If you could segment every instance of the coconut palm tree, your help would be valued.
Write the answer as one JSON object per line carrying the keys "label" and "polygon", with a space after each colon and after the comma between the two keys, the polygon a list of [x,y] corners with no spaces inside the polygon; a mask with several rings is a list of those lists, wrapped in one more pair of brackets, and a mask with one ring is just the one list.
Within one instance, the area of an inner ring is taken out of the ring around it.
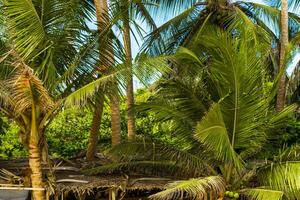
{"label": "coconut palm tree", "polygon": [[[156,28],[156,25],[150,14],[148,10],[149,8],[149,2],[134,1],[118,0],[111,0],[111,5],[113,15],[119,15],[120,19],[118,25],[119,31],[122,33],[124,49],[124,58],[123,60],[128,69],[128,74],[133,74],[132,69],[133,65],[132,60],[132,50],[131,45],[133,31],[131,30],[134,26],[139,34],[141,32],[140,28],[138,24],[134,18],[139,19],[144,22],[152,29]],[[129,75],[126,80],[127,84],[126,89],[127,120],[128,138],[130,140],[134,139],[136,134],[135,118],[134,109],[134,96],[133,79],[133,75]]]}
{"label": "coconut palm tree", "polygon": [[34,74],[32,69],[26,65],[23,61],[17,58],[13,58],[17,59],[9,65],[11,69],[5,79],[1,79],[0,83],[1,87],[0,96],[1,108],[1,112],[16,122],[20,128],[20,135],[22,136],[23,142],[28,147],[29,159],[29,166],[31,170],[31,182],[32,186],[35,190],[33,192],[33,198],[37,200],[40,199],[46,199],[45,196],[42,174],[41,157],[41,147],[43,140],[45,128],[54,116],[58,108],[59,104],[55,103],[44,86],[41,80]]}
{"label": "coconut palm tree", "polygon": [[[282,123],[282,119],[293,110],[286,110],[277,115],[271,114],[274,112],[270,100],[274,98],[268,95],[268,89],[265,84],[267,74],[262,73],[268,50],[269,47],[257,45],[247,38],[238,39],[236,38],[232,39],[217,32],[216,35],[197,39],[192,42],[201,41],[192,48],[193,52],[187,50],[183,50],[183,59],[181,63],[188,61],[193,66],[193,62],[198,64],[200,67],[199,71],[204,66],[203,62],[207,56],[209,60],[207,64],[208,82],[204,85],[208,84],[210,97],[205,102],[212,101],[205,114],[200,108],[197,114],[202,113],[201,120],[192,120],[195,115],[194,109],[189,110],[187,106],[190,99],[173,99],[179,102],[180,107],[175,103],[176,108],[191,114],[190,115],[182,114],[184,120],[190,120],[184,124],[192,124],[189,128],[193,127],[195,140],[204,146],[204,152],[212,153],[216,160],[215,163],[220,162],[222,166],[218,167],[225,182],[220,184],[216,181],[205,181],[201,178],[196,180],[182,181],[169,185],[167,190],[152,196],[152,198],[159,199],[173,199],[180,195],[187,194],[192,197],[200,194],[204,196],[207,195],[211,198],[218,196],[219,199],[223,199],[224,194],[218,193],[218,188],[226,187],[228,191],[234,191],[241,193],[254,199],[280,199],[284,196],[289,199],[298,199],[298,181],[293,177],[284,177],[280,175],[286,170],[294,176],[298,173],[297,168],[300,165],[292,159],[274,163],[274,168],[269,168],[270,163],[263,164],[258,161],[252,162],[251,158],[258,155],[257,153],[264,145],[268,143],[268,138],[271,134],[270,130]],[[247,185],[242,188],[240,187],[256,175],[259,177],[259,185],[254,189]],[[205,58],[201,58],[202,53],[198,53],[197,49],[201,48],[203,42]],[[249,45],[255,45],[254,51],[249,50]],[[284,187],[288,181],[294,182],[285,188]],[[212,184],[216,184],[220,187],[211,187]],[[257,56],[258,51],[261,55]],[[203,102],[203,99],[197,100]],[[232,196],[228,192],[227,195]]]}
{"label": "coconut palm tree", "polygon": [[[258,3],[254,1],[242,1],[213,0],[195,1],[197,0],[181,1],[173,1],[165,0],[161,1],[156,0],[152,1],[159,5],[159,9],[155,10],[152,13],[157,16],[164,17],[166,14],[169,19],[171,10],[175,16],[148,35],[144,48],[148,52],[154,55],[159,55],[163,53],[168,54],[174,53],[179,46],[187,45],[197,33],[202,24],[206,21],[219,25],[223,29],[242,23],[246,26],[252,27],[253,32],[267,32],[271,36],[279,43],[279,33],[280,27],[278,26],[280,19],[280,11],[278,8],[278,2],[268,1],[267,3],[271,6]],[[293,35],[299,31],[299,17],[296,13],[289,12],[289,24],[290,34]],[[298,1],[291,1],[291,7],[295,8],[299,5]]]}
{"label": "coconut palm tree", "polygon": [[[65,92],[61,96],[51,93],[49,89],[46,88],[44,83],[39,79],[33,69],[29,67],[21,57],[12,49],[2,58],[2,62],[0,73],[0,86],[1,84],[0,97],[1,113],[14,120],[20,128],[20,136],[25,147],[27,147],[29,154],[29,166],[32,172],[31,175],[31,179],[32,187],[36,189],[33,192],[33,199],[45,199],[44,187],[42,175],[42,167],[41,162],[42,150],[45,146],[45,131],[47,127],[63,107],[70,106],[77,103],[72,97],[73,93]],[[68,88],[64,81],[62,84]],[[103,83],[107,83],[108,81],[102,81]],[[70,87],[74,87],[73,83]],[[109,77],[105,79],[110,79]]]}
{"label": "coconut palm tree", "polygon": [[[146,21],[149,27],[154,28],[156,27],[154,22],[147,10],[147,6],[142,3],[138,1],[129,2],[127,1],[106,1],[100,2],[95,0],[94,2],[96,8],[98,25],[98,31],[103,31],[100,29],[105,29],[106,25],[112,23],[116,23],[116,26],[119,28],[121,33],[123,33],[124,55],[113,55],[117,53],[111,50],[112,54],[111,55],[107,55],[108,59],[102,58],[103,62],[101,64],[102,66],[100,71],[105,72],[108,67],[112,67],[113,63],[116,64],[114,56],[119,58],[124,61],[128,67],[130,73],[132,73],[132,64],[131,41],[130,26],[130,21],[137,28],[139,33],[141,28],[137,26],[133,19],[129,18],[133,13],[141,20]],[[120,115],[119,100],[115,92],[113,95],[109,95],[111,111],[112,123],[112,145],[114,146],[120,143],[121,140],[120,135]],[[134,138],[135,132],[135,127],[133,107],[134,102],[133,87],[133,80],[132,76],[127,76],[128,80],[125,80],[128,84],[126,91],[127,96],[128,124],[128,138]],[[94,154],[97,142],[97,133],[99,129],[100,123],[99,112],[104,109],[97,108],[94,112],[94,116],[98,118],[92,121],[95,126],[92,126],[89,142],[87,154],[88,160]],[[112,41],[110,37],[113,36],[113,32],[111,30],[111,34],[106,42],[111,43]],[[109,19],[110,15],[115,17],[115,22],[111,19]],[[106,48],[102,41],[101,48],[105,49]],[[103,103],[99,102],[99,105],[103,106]],[[119,24],[124,23],[121,25]]]}
{"label": "coconut palm tree", "polygon": [[[270,42],[258,41],[249,29],[241,30],[240,34],[233,30],[237,37],[232,37],[232,33],[227,33],[220,29],[205,25],[200,33],[196,35],[188,49],[181,47],[170,61],[177,67],[171,79],[159,82],[155,96],[151,98],[147,104],[142,105],[141,109],[156,113],[156,119],[162,122],[167,122],[172,130],[172,135],[186,145],[180,150],[150,143],[144,143],[125,144],[116,148],[111,152],[120,158],[113,164],[89,170],[86,173],[95,174],[110,171],[127,169],[135,170],[147,167],[154,168],[171,172],[182,178],[193,178],[188,180],[175,182],[167,186],[166,190],[152,196],[153,199],[179,199],[184,197],[203,199],[225,199],[225,189],[227,197],[233,195],[229,191],[248,196],[253,199],[265,200],[270,199],[280,199],[284,196],[290,199],[299,199],[297,192],[291,193],[299,190],[298,183],[294,175],[299,173],[295,159],[287,159],[288,152],[281,159],[265,161],[260,152],[267,151],[265,149],[276,129],[283,126],[287,117],[293,113],[295,106],[289,107],[279,113],[275,112],[272,101],[276,87],[272,88],[267,85],[269,77],[266,63],[271,50]],[[288,171],[294,176],[284,176],[284,170]],[[257,180],[255,185],[249,184],[252,179]],[[292,183],[285,187],[287,182]],[[274,168],[270,167],[271,161]],[[263,177],[264,181],[257,177]]]}
{"label": "coconut palm tree", "polygon": [[[27,1],[18,2],[14,1],[2,1],[3,7],[3,16],[5,19],[4,27],[7,34],[6,42],[1,47],[2,61],[4,61],[1,66],[1,84],[3,84],[3,91],[1,91],[1,108],[2,112],[15,120],[19,124],[21,131],[22,142],[28,148],[29,154],[29,161],[32,174],[32,186],[40,189],[43,185],[41,166],[41,149],[45,149],[45,144],[44,132],[46,127],[62,105],[58,99],[62,99],[74,90],[78,85],[83,84],[91,80],[91,74],[95,72],[94,68],[95,64],[98,60],[98,51],[95,50],[95,34],[90,32],[87,23],[92,20],[93,12],[93,7],[86,1],[75,1],[53,1],[49,2]],[[44,191],[35,190],[33,194],[34,199],[45,199]]]}
{"label": "coconut palm tree", "polygon": [[[129,5],[128,1],[122,0],[121,0],[121,4],[122,8],[124,8],[122,21],[123,23],[123,37],[125,53],[125,62],[130,73],[132,70],[132,57],[131,46],[130,25],[130,21]],[[127,107],[127,118],[128,138],[129,140],[133,140],[136,134],[135,120],[134,109],[134,101],[133,80],[133,76],[130,76],[127,83],[126,91],[127,101],[126,99]]]}

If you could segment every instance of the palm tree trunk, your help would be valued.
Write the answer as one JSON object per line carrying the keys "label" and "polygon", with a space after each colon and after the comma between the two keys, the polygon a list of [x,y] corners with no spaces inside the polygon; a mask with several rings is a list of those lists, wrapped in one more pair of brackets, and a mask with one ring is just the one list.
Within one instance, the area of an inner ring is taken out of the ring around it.
{"label": "palm tree trunk", "polygon": [[[95,104],[93,116],[92,125],[90,132],[88,145],[86,155],[87,161],[93,161],[95,157],[96,147],[98,143],[98,139],[99,131],[101,124],[102,117],[104,104],[104,97],[102,97],[97,100]],[[96,14],[98,26],[98,31],[101,32],[101,26],[103,23],[105,19],[105,15],[104,15],[107,11],[107,4],[105,0],[94,0],[94,2],[96,10]],[[99,68],[100,71],[104,72],[105,68],[101,65]],[[101,62],[101,54],[99,58]],[[102,39],[98,40],[101,41],[101,40]]]}
{"label": "palm tree trunk", "polygon": [[[31,183],[33,188],[44,188],[42,173],[41,158],[41,154],[39,146],[39,135],[37,125],[36,109],[34,104],[33,102],[32,110],[31,129],[29,143],[29,166],[31,170]],[[40,190],[33,190],[33,191],[32,195],[34,200],[42,200],[46,199],[45,192],[46,191]]]}
{"label": "palm tree trunk", "polygon": [[[37,143],[31,139],[30,138],[29,149],[29,166],[31,170],[31,179],[32,187],[35,188],[43,188],[43,182],[42,173],[41,160],[39,148]],[[45,192],[41,190],[34,190],[32,194],[34,200],[44,200],[45,198]]]}
{"label": "palm tree trunk", "polygon": [[96,151],[96,148],[98,143],[98,139],[99,131],[101,124],[103,111],[104,105],[104,99],[103,95],[100,95],[97,99],[96,97],[96,101],[94,109],[92,124],[89,137],[88,145],[87,149],[86,156],[87,161],[91,161],[94,160]]}
{"label": "palm tree trunk", "polygon": [[[114,96],[110,96],[111,121],[112,137],[112,146],[118,145],[120,143],[121,139],[121,125],[120,108],[119,97],[116,95],[112,95]],[[95,5],[96,9],[98,25],[98,31],[101,32],[103,27],[104,30],[108,19],[108,17],[107,19],[108,13],[108,4],[107,0],[94,0]],[[106,63],[101,63],[104,65],[100,68],[104,74],[108,67],[114,63],[114,54],[113,50],[110,45],[105,45],[105,41],[102,45],[102,48],[107,48],[111,54],[112,55],[108,55],[108,59],[106,60],[110,60]],[[108,44],[112,43],[112,39],[108,38],[107,43]],[[101,56],[100,59],[101,61]]]}
{"label": "palm tree trunk", "polygon": [[126,90],[127,98],[126,105],[127,103],[127,118],[128,138],[129,140],[133,140],[135,138],[136,132],[135,122],[134,107],[134,94],[133,83],[132,66],[132,62],[131,41],[130,31],[129,16],[129,10],[128,5],[124,5],[124,9],[126,6],[126,10],[123,19],[123,37],[125,50],[125,54],[126,58],[125,59],[126,63],[129,73],[129,77],[127,82],[127,86]]}
{"label": "palm tree trunk", "polygon": [[119,98],[116,94],[116,96],[111,96],[110,99],[111,117],[112,138],[112,146],[116,146],[116,145],[120,144],[121,140],[121,124],[120,109],[119,102]]}
{"label": "palm tree trunk", "polygon": [[[279,68],[280,70],[284,68],[285,68],[285,56],[289,40],[288,37],[288,1],[286,0],[281,0],[282,5],[281,6],[281,30],[280,49],[280,53]],[[277,95],[276,110],[279,112],[284,109],[285,104],[286,92],[286,78],[285,71],[280,79],[278,93]]]}

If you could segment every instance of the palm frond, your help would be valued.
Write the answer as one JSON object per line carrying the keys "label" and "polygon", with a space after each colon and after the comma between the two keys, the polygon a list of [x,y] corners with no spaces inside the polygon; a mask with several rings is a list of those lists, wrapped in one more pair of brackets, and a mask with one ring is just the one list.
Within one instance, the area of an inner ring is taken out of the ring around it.
{"label": "palm frond", "polygon": [[32,1],[30,0],[20,1],[16,0],[8,1],[4,1],[4,9],[5,13],[8,17],[9,23],[9,28],[11,31],[11,36],[13,41],[15,41],[15,46],[16,50],[20,53],[20,55],[26,58],[36,49],[39,44],[43,42],[45,36],[45,32],[43,27],[42,22],[38,14]]}
{"label": "palm frond", "polygon": [[184,166],[177,165],[173,162],[161,160],[156,160],[158,161],[139,161],[121,162],[113,163],[101,166],[83,170],[83,173],[90,175],[108,174],[125,173],[129,174],[132,173],[140,173],[149,175],[154,176],[163,176],[184,177],[184,178],[188,177],[192,177],[193,175],[190,171],[186,170]]}
{"label": "palm frond", "polygon": [[204,199],[208,196],[209,192],[213,192],[216,196],[217,195],[224,193],[225,189],[225,184],[224,179],[218,176],[210,176],[212,177],[199,178],[195,179],[191,179],[184,181],[177,181],[170,184],[166,186],[166,190],[163,191],[150,196],[151,199],[165,200],[169,200],[182,198],[186,197],[192,199]]}
{"label": "palm frond", "polygon": [[177,16],[168,21],[156,29],[146,37],[143,48],[151,54],[153,55],[170,54],[174,53],[174,51],[182,42],[182,38],[184,35],[187,36],[191,30],[191,29],[195,23],[195,17],[197,14],[197,9],[193,7],[184,11]]}
{"label": "palm frond", "polygon": [[297,161],[300,161],[300,146],[296,144],[297,145],[294,145],[290,147],[288,147],[284,149],[283,150],[279,155],[275,157],[275,160],[279,162]]}
{"label": "palm frond", "polygon": [[148,8],[150,13],[151,13],[155,16],[165,17],[166,18],[170,16],[170,10],[172,11],[171,13],[173,16],[176,15],[184,10],[188,9],[195,6],[198,1],[194,0],[180,0],[176,1],[168,0],[146,0],[145,2],[148,4],[152,5],[156,5],[149,8]]}
{"label": "palm frond", "polygon": [[113,158],[117,158],[117,160],[129,162],[138,160],[149,161],[161,161],[165,160],[167,162],[171,163],[175,166],[179,167],[183,167],[185,172],[190,175],[191,171],[194,175],[206,174],[210,174],[215,173],[212,166],[208,165],[209,158],[205,156],[204,150],[200,148],[196,150],[203,152],[201,154],[197,155],[189,151],[171,147],[169,145],[145,141],[146,142],[136,142],[120,144],[108,152]]}
{"label": "palm frond", "polygon": [[49,93],[43,85],[42,81],[37,77],[33,74],[33,70],[22,62],[15,62],[14,64],[18,71],[12,78],[6,81],[7,87],[10,88],[10,96],[14,98],[16,113],[23,113],[25,110],[30,109],[34,101],[39,106],[41,110],[46,111],[50,109],[54,106],[52,99],[49,95]]}
{"label": "palm frond", "polygon": [[300,85],[300,68],[298,63],[297,65],[293,71],[290,77],[289,78],[287,88],[288,86],[287,95],[289,99],[295,99],[297,98],[297,94],[299,97],[299,94],[296,93],[299,91]]}
{"label": "palm frond", "polygon": [[221,111],[219,104],[214,104],[207,113],[202,120],[198,123],[195,134],[196,139],[202,143],[211,151],[215,153],[216,158],[225,162],[229,163],[233,163],[239,170],[243,167],[242,162],[236,153],[230,141],[228,133],[224,123]]}
{"label": "palm frond", "polygon": [[284,191],[286,196],[291,199],[299,199],[300,195],[300,182],[298,176],[299,178],[300,170],[300,163],[296,161],[286,161],[288,162],[275,163],[260,170],[259,173],[259,181],[264,185],[276,190]]}
{"label": "palm frond", "polygon": [[295,111],[296,110],[298,106],[296,104],[292,104],[283,109],[281,112],[277,113],[274,115],[272,117],[269,124],[271,128],[275,129],[277,128],[284,127],[286,124],[288,119],[294,115]]}
{"label": "palm frond", "polygon": [[136,18],[141,20],[142,22],[146,22],[146,23],[151,30],[153,30],[157,29],[157,26],[154,20],[149,12],[147,8],[147,4],[143,3],[139,1],[133,1],[134,3],[134,9],[133,7],[135,14]]}
{"label": "palm frond", "polygon": [[140,54],[138,55],[137,56],[137,60],[133,65],[133,71],[134,75],[138,78],[138,80],[146,86],[161,78],[161,76],[162,76],[171,72],[172,71],[168,63],[171,59],[171,58],[167,56],[163,56],[151,57],[145,54]]}
{"label": "palm frond", "polygon": [[268,189],[260,188],[257,188],[253,189],[246,189],[242,192],[245,194],[252,200],[271,200],[269,199],[276,200],[281,200],[283,198],[283,194],[285,194],[281,191],[279,191]]}
{"label": "palm frond", "polygon": [[[121,76],[125,73],[126,75],[127,70],[123,68],[124,69],[115,70],[87,84],[73,92],[68,96],[65,98],[64,102],[65,106],[69,107],[74,106],[84,105],[88,102],[86,101],[91,98],[98,90],[101,86],[104,90],[106,85],[119,80],[116,78],[125,78]],[[124,83],[124,81],[119,81],[119,83]]]}
{"label": "palm frond", "polygon": [[[262,41],[256,42],[256,36],[251,33],[244,32],[241,37],[233,39],[224,32],[212,31],[216,34],[212,36],[211,28],[207,28],[207,32],[195,40],[193,49],[202,48],[209,56],[209,77],[210,83],[209,92],[215,102],[220,101],[221,109],[226,127],[234,149],[241,152],[247,149],[244,154],[250,154],[260,149],[266,138],[265,130],[263,128],[266,118],[266,114],[269,108],[267,99],[269,95],[264,90],[264,81],[267,76],[264,63],[270,51],[269,44]],[[249,48],[249,45],[255,45],[257,48]],[[257,52],[261,52],[258,58]]]}

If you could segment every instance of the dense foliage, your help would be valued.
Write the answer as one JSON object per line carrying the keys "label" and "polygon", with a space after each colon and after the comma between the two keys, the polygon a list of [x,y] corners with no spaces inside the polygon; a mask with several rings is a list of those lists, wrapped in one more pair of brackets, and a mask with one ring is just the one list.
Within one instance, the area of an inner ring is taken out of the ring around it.
{"label": "dense foliage", "polygon": [[[30,183],[33,188],[43,188],[51,179],[52,167],[45,178],[44,164],[52,165],[51,159],[61,158],[74,159],[80,154],[87,163],[81,172],[88,175],[119,173],[123,175],[164,176],[180,179],[167,185],[164,190],[149,197],[157,200],[179,199],[212,199],[293,200],[300,199],[299,164],[300,156],[299,88],[300,72],[298,64],[291,75],[285,73],[299,52],[300,36],[300,0],[267,1],[262,4],[254,1],[206,0],[144,0],[96,0],[92,1],[74,0],[53,0],[47,1],[25,0],[0,0],[0,158],[5,159],[28,157],[31,178]],[[44,200],[49,193],[42,190],[32,190],[33,200]],[[109,162],[99,166],[97,153],[101,153]],[[140,52],[134,52],[133,41],[142,42]],[[170,18],[158,27],[155,19],[161,17]],[[136,89],[135,78],[144,89]]]}
{"label": "dense foliage", "polygon": [[[77,155],[85,150],[87,145],[90,129],[92,122],[92,111],[88,108],[71,108],[63,111],[56,117],[48,127],[46,131],[47,140],[48,142],[49,154],[54,157],[62,157],[69,158]],[[161,123],[157,122],[155,114],[142,112],[137,115],[137,133],[139,138],[152,139],[153,141],[157,141],[169,144],[177,144],[176,139],[172,136],[171,131],[166,123]],[[12,122],[7,120],[7,118],[2,117],[1,130],[1,139],[2,143],[1,148],[1,158],[23,157],[27,155],[26,152],[20,142],[18,134],[19,130],[18,126]],[[111,145],[111,124],[109,108],[106,105],[103,115],[99,138],[99,152],[105,152]],[[124,102],[121,107],[122,127],[121,126],[122,134],[122,138],[125,139],[126,135],[125,110]],[[138,90],[137,95],[136,93],[137,102],[142,102],[146,100],[150,93],[143,90]]]}

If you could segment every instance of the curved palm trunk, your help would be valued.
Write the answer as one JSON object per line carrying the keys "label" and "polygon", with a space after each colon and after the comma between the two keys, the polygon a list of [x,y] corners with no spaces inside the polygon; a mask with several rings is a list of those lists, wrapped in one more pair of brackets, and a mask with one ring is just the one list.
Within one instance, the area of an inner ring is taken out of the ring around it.
{"label": "curved palm trunk", "polygon": [[[36,118],[37,120],[36,113],[36,109],[34,104],[33,102],[32,110],[31,129],[29,143],[29,166],[31,170],[31,183],[33,188],[37,188],[40,189],[44,187],[42,173],[41,158],[41,154],[39,146],[39,134],[38,132]],[[40,190],[33,190],[33,191],[32,195],[34,200],[42,200],[46,199],[45,192],[46,191]]]}
{"label": "curved palm trunk", "polygon": [[94,160],[96,151],[96,149],[98,142],[99,138],[98,140],[99,131],[101,124],[103,111],[104,105],[104,98],[102,94],[99,98],[96,98],[96,102],[95,104],[93,116],[92,125],[90,132],[86,156],[87,161],[91,161]]}
{"label": "curved palm trunk", "polygon": [[[282,3],[281,8],[281,30],[280,49],[280,56],[279,65],[280,69],[285,68],[284,63],[285,65],[284,59],[285,61],[286,48],[287,50],[288,42],[288,4],[287,0],[281,0]],[[285,104],[286,92],[286,76],[284,72],[279,83],[279,87],[277,97],[276,106],[276,110],[279,112],[284,109]]]}
{"label": "curved palm trunk", "polygon": [[126,57],[125,59],[127,67],[129,72],[129,76],[127,84],[126,92],[127,96],[126,105],[127,103],[127,118],[128,138],[129,140],[133,140],[135,138],[136,132],[135,122],[134,107],[134,94],[133,83],[132,66],[132,62],[131,41],[130,31],[129,16],[129,12],[128,5],[123,6],[127,8],[123,18],[123,37]]}
{"label": "curved palm trunk", "polygon": [[121,119],[120,114],[119,97],[117,96],[111,96],[110,99],[111,116],[111,120],[112,136],[112,146],[116,146],[116,145],[120,144],[121,140]]}

